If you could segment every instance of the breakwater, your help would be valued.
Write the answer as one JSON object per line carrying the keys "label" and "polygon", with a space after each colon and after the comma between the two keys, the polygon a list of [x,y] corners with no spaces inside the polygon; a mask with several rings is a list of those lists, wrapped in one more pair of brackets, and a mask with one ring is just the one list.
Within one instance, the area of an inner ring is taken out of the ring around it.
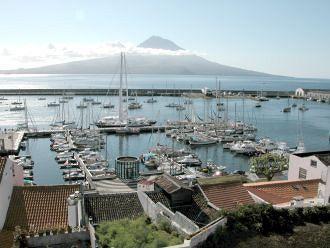
{"label": "breakwater", "polygon": [[[20,96],[29,95],[59,95],[59,96],[64,94],[69,95],[75,95],[86,96],[91,95],[95,96],[114,95],[118,95],[118,89],[20,89],[0,89],[0,95],[22,95]],[[128,89],[128,95],[149,96],[180,96],[183,94],[187,95],[191,94],[194,96],[203,96],[200,89]],[[278,96],[283,97],[287,97],[294,94],[294,92],[282,91],[263,91],[261,95],[268,97],[276,97]],[[252,90],[244,91],[244,95],[248,96],[253,96],[260,95],[260,91]],[[224,92],[230,92],[234,95],[243,95],[243,90],[227,90]],[[124,94],[126,94],[126,90],[123,90]]]}

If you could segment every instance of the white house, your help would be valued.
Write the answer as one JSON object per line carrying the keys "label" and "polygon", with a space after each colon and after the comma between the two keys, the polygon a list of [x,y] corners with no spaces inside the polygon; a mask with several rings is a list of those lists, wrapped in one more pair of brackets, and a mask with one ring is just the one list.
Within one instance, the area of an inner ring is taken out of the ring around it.
{"label": "white house", "polygon": [[290,154],[289,163],[288,180],[320,179],[321,181],[318,194],[318,198],[323,198],[325,204],[330,204],[330,151],[320,151],[316,152],[310,152],[294,154]]}
{"label": "white house", "polygon": [[300,88],[297,88],[295,92],[295,96],[298,97],[304,97],[306,93],[304,89]]}
{"label": "white house", "polygon": [[11,198],[12,193],[13,189],[13,186],[19,186],[23,185],[23,168],[19,165],[13,161],[13,157],[11,155],[9,158],[5,157],[0,157],[0,213],[0,230],[2,229],[5,222],[7,212]]}

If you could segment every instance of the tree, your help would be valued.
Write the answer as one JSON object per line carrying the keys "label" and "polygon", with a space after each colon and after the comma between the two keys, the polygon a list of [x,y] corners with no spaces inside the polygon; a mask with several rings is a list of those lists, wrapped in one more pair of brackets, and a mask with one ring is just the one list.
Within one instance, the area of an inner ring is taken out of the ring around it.
{"label": "tree", "polygon": [[268,179],[266,180],[271,181],[275,174],[283,171],[288,169],[288,160],[286,157],[276,154],[271,153],[267,153],[262,155],[250,158],[250,172],[255,173],[259,175],[263,175]]}
{"label": "tree", "polygon": [[[172,245],[181,244],[183,241],[182,237],[175,232],[168,228],[168,226],[162,224],[157,226],[151,223],[150,219],[146,217],[140,217],[131,221],[127,219],[109,222],[102,222],[96,230],[96,235],[101,246],[102,247],[130,248],[151,248],[164,247]],[[164,226],[166,227],[164,231]]]}

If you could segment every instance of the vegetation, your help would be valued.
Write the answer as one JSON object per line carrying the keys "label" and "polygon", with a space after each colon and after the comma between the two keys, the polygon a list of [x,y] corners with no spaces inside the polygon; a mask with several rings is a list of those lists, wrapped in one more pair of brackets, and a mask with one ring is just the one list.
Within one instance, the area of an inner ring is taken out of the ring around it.
{"label": "vegetation", "polygon": [[307,224],[308,225],[296,227],[293,234],[289,236],[277,235],[263,236],[259,235],[240,242],[237,246],[237,248],[264,247],[271,248],[283,248],[294,247],[298,248],[313,247],[327,247],[330,243],[330,224],[321,225]]}
{"label": "vegetation", "polygon": [[[324,223],[328,223],[330,220],[330,206],[302,208],[286,209],[274,209],[271,205],[261,204],[256,205],[249,205],[243,206],[234,211],[222,211],[220,214],[227,218],[227,222],[225,226],[221,227],[203,243],[199,247],[239,247],[242,245],[259,240],[259,239],[264,241],[264,237],[274,236],[275,237],[280,235],[287,238],[289,236],[294,238],[300,234],[295,234],[294,229],[295,227],[304,225],[307,223],[319,224]],[[325,228],[324,232],[329,233],[329,231]],[[265,247],[269,247],[266,244]]]}
{"label": "vegetation", "polygon": [[286,157],[276,154],[268,153],[253,157],[250,160],[250,172],[255,173],[258,175],[262,175],[266,177],[268,181],[271,181],[275,174],[283,171],[288,169],[288,160]]}
{"label": "vegetation", "polygon": [[222,176],[210,178],[198,178],[197,180],[200,185],[208,185],[219,184],[223,184],[239,182],[243,183],[247,182],[247,179],[244,177],[240,175],[225,175],[227,176]]}
{"label": "vegetation", "polygon": [[96,235],[99,241],[99,244],[103,247],[130,248],[138,248],[142,247],[145,248],[164,247],[183,243],[183,238],[171,228],[170,224],[166,222],[160,221],[158,225],[152,224],[150,219],[146,217],[141,217],[134,220],[127,220],[129,219],[115,221],[111,222],[103,222],[96,230]]}

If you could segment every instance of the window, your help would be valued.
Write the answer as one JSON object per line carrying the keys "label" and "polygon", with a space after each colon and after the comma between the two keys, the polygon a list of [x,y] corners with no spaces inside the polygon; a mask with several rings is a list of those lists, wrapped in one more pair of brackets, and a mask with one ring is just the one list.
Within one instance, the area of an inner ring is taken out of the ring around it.
{"label": "window", "polygon": [[310,166],[311,165],[313,167],[317,167],[317,161],[315,160],[311,160]]}
{"label": "window", "polygon": [[307,174],[307,170],[302,168],[299,168],[299,179],[306,179]]}

